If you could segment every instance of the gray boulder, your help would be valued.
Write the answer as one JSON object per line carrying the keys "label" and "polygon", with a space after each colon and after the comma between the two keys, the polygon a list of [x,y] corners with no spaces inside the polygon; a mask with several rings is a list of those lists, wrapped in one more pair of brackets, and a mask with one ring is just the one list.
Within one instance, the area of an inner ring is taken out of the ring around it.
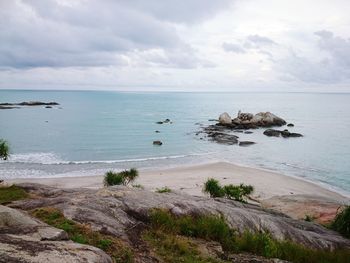
{"label": "gray boulder", "polygon": [[224,113],[222,113],[219,117],[219,123],[224,125],[231,124],[232,124],[232,119],[230,115],[226,112]]}
{"label": "gray boulder", "polygon": [[100,249],[90,246],[75,243],[68,240],[68,236],[65,231],[49,226],[21,211],[0,205],[0,262],[53,263],[60,262],[71,263],[75,262],[98,263],[112,263],[111,258]]}

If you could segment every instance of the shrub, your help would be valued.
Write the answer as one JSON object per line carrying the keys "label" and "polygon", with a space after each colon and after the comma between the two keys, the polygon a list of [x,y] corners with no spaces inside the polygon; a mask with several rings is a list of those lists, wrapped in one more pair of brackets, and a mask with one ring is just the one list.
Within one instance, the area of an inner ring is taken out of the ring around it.
{"label": "shrub", "polygon": [[204,185],[203,192],[208,193],[209,193],[210,197],[214,198],[217,197],[222,197],[225,195],[224,191],[221,186],[220,186],[218,181],[215,179],[211,178],[207,180]]}
{"label": "shrub", "polygon": [[337,214],[334,220],[331,224],[331,229],[332,229],[338,232],[345,237],[350,238],[350,206],[347,206],[342,209]]}
{"label": "shrub", "polygon": [[9,146],[8,144],[5,140],[1,139],[0,140],[0,159],[7,160],[9,156]]}
{"label": "shrub", "polygon": [[166,187],[161,187],[163,188],[157,188],[156,192],[159,193],[170,193],[172,190],[170,188]]}
{"label": "shrub", "polygon": [[203,192],[208,193],[209,193],[210,197],[224,197],[230,199],[231,199],[242,202],[246,202],[246,197],[250,195],[254,190],[253,186],[249,185],[240,184],[239,186],[231,185],[233,184],[226,185],[222,187],[217,180],[216,180],[212,178],[206,181],[203,188]]}
{"label": "shrub", "polygon": [[136,169],[132,168],[132,169],[123,171],[118,173],[116,173],[112,171],[108,171],[105,175],[104,180],[104,184],[105,186],[122,185],[127,185],[135,180],[138,175],[138,171]]}

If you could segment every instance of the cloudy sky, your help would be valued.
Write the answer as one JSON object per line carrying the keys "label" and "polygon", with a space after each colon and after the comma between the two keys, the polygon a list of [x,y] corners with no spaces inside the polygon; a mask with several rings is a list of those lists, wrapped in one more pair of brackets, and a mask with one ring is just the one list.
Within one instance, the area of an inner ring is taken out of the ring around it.
{"label": "cloudy sky", "polygon": [[0,89],[22,88],[27,89],[80,89],[166,91],[303,91],[350,92],[350,1],[343,0],[177,0],[0,0]]}

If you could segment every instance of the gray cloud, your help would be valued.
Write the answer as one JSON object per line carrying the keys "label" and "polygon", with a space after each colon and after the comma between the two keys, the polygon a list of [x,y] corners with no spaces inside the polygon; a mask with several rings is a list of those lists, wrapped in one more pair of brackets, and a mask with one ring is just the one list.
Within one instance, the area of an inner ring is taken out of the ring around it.
{"label": "gray cloud", "polygon": [[[197,23],[214,15],[228,5],[230,1],[226,0],[218,4],[208,0],[202,1],[194,0],[178,3],[171,1],[149,1],[131,0],[127,1],[119,0],[81,1],[67,2],[71,5],[64,5],[60,1],[50,0],[41,1],[37,0],[23,1],[0,1],[0,16],[2,21],[0,25],[0,67],[4,68],[53,67],[120,65],[128,65],[126,57],[135,51],[162,49],[167,53],[168,64],[174,67],[181,67],[190,68],[201,64],[201,60],[193,56],[192,48],[178,36],[175,23]],[[186,54],[186,58],[179,58],[173,54]]]}
{"label": "gray cloud", "polygon": [[249,48],[254,47],[268,46],[273,45],[274,45],[278,44],[271,39],[270,38],[258,35],[249,35],[246,39],[246,41],[245,46]]}
{"label": "gray cloud", "polygon": [[326,56],[314,59],[307,58],[297,54],[293,50],[286,59],[281,60],[277,63],[283,71],[297,79],[306,82],[324,84],[331,84],[350,80],[350,40],[339,37],[335,37],[333,33],[329,31],[324,30],[313,33],[319,38],[318,43],[318,47],[325,52]]}
{"label": "gray cloud", "polygon": [[227,52],[240,53],[246,53],[246,51],[241,45],[233,43],[228,43],[226,42],[222,44],[223,49]]}

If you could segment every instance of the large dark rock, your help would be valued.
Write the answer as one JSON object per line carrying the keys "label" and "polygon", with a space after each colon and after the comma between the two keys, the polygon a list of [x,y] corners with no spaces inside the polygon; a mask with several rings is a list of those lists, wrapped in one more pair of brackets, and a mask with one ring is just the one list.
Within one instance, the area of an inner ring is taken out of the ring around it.
{"label": "large dark rock", "polygon": [[120,186],[115,186],[96,190],[92,189],[61,189],[35,184],[19,184],[37,198],[18,201],[11,204],[12,207],[27,210],[50,206],[61,210],[66,217],[75,221],[88,224],[95,230],[120,237],[126,241],[130,240],[129,230],[136,226],[147,224],[151,209],[158,208],[168,209],[174,215],[206,215],[211,214],[223,216],[231,227],[239,233],[246,231],[271,233],[272,237],[281,240],[290,240],[311,248],[328,249],[350,247],[350,240],[343,238],[339,234],[314,223],[296,220],[282,214],[261,208],[255,205],[245,204],[226,199],[215,199],[175,193],[160,194],[140,189]]}
{"label": "large dark rock", "polygon": [[301,137],[304,135],[297,133],[292,133],[287,130],[283,130],[283,131],[271,129],[266,129],[263,134],[270,137],[272,136],[277,137],[281,136],[280,135],[285,138],[294,137]]}
{"label": "large dark rock", "polygon": [[212,141],[214,141],[221,144],[231,145],[239,143],[237,139],[240,137],[233,135],[229,134],[220,132],[214,132],[209,134],[208,133],[208,137],[210,137]]}

